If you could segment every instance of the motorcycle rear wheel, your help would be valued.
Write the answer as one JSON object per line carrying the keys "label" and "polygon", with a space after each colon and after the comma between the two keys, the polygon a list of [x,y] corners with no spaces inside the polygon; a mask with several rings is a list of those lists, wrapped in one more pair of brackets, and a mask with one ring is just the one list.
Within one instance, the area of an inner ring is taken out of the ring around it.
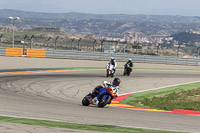
{"label": "motorcycle rear wheel", "polygon": [[82,105],[85,106],[89,106],[89,104],[90,104],[88,99],[85,97],[84,97],[82,101]]}

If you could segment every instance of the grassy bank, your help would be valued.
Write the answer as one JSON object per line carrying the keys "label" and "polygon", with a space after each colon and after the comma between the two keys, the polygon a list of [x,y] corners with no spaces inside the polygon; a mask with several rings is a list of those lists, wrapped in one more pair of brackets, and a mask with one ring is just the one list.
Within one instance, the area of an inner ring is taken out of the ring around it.
{"label": "grassy bank", "polygon": [[158,108],[166,110],[182,109],[189,110],[193,110],[200,111],[200,88],[198,89],[185,91],[177,93],[172,93],[167,95],[163,97],[154,97],[151,99],[145,98],[145,99],[141,101],[141,104],[155,108]]}
{"label": "grassy bank", "polygon": [[[16,71],[21,71],[36,70],[57,70],[72,69],[101,69],[106,70],[106,67],[70,67],[66,68],[38,68],[22,69],[1,69],[3,70],[0,69],[1,72],[9,71],[7,72],[13,71],[11,72]],[[132,70],[162,70],[177,71],[200,71],[200,69],[175,69],[159,68],[135,68]],[[117,70],[122,70],[125,68],[121,67],[118,67]]]}
{"label": "grassy bank", "polygon": [[144,91],[146,92],[135,93],[130,96],[121,102],[122,103],[135,106],[141,107],[152,108],[168,110],[179,109],[196,110],[200,111],[200,82],[196,83],[189,84],[170,87],[156,90]]}
{"label": "grassy bank", "polygon": [[[175,69],[161,68],[133,68],[133,70],[162,70],[177,71],[200,71],[200,69]],[[106,67],[73,67],[71,68],[82,69],[106,69]],[[124,69],[124,67],[119,67],[116,69]]]}
{"label": "grassy bank", "polygon": [[93,125],[79,124],[72,123],[60,122],[51,121],[43,120],[30,119],[20,118],[16,118],[10,117],[0,116],[0,121],[2,122],[6,122],[22,124],[32,125],[43,126],[50,127],[65,128],[69,129],[84,130],[92,131],[107,132],[111,132],[120,133],[124,132],[129,133],[174,133],[176,132],[168,131],[151,130],[145,129],[127,128],[126,127],[108,126]]}

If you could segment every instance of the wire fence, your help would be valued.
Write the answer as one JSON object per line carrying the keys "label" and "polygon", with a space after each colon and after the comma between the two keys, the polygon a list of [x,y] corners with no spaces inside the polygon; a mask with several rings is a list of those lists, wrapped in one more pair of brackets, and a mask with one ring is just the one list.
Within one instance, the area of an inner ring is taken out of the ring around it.
{"label": "wire fence", "polygon": [[6,48],[1,48],[0,46],[0,55],[1,55],[5,56],[6,54]]}
{"label": "wire fence", "polygon": [[[126,61],[130,58],[134,61],[132,62],[143,63],[148,63],[165,64],[189,65],[196,66],[200,66],[200,59],[198,58],[181,58],[170,56],[164,56],[140,55],[136,54],[118,53],[106,53],[105,51],[103,52],[89,51],[85,51],[67,50],[50,50],[46,49],[45,52],[45,57],[48,58],[55,58],[74,59],[79,59],[92,60],[96,60],[100,61],[105,60],[110,60],[111,57],[113,57],[118,61]],[[6,48],[0,47],[0,55],[6,56]]]}
{"label": "wire fence", "polygon": [[97,60],[110,60],[111,57],[113,57],[118,61],[126,61],[130,58],[134,61],[132,62],[145,63],[149,63],[166,64],[173,64],[186,65],[190,65],[199,66],[200,64],[200,59],[196,58],[180,58],[168,56],[154,56],[146,55],[128,54],[113,53],[95,52],[90,52],[78,51],[74,51],[52,50],[46,50],[45,53],[45,57],[50,58],[61,58],[74,59],[78,59]]}

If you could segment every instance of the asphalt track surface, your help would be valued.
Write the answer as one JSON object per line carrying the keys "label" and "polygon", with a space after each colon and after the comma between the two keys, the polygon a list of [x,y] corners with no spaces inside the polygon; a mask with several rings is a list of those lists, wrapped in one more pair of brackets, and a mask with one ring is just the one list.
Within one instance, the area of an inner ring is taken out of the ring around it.
{"label": "asphalt track surface", "polygon": [[[89,124],[112,125],[131,127],[154,129],[168,130],[190,132],[200,132],[200,117],[196,116],[173,114],[154,112],[134,110],[125,109],[108,106],[104,108],[98,108],[94,106],[85,107],[81,105],[82,98],[87,94],[97,85],[101,84],[105,80],[111,80],[114,78],[105,78],[105,70],[82,70],[80,71],[57,72],[49,73],[17,74],[5,75],[0,75],[0,115],[9,115],[14,116],[35,118],[57,120],[69,122]],[[191,82],[200,80],[200,72],[184,71],[173,71],[139,70],[134,70],[132,75],[129,77],[122,76],[122,70],[118,70],[115,77],[119,77],[122,81],[120,88],[120,94],[144,90],[161,87],[183,83]],[[0,131],[3,131],[2,124],[0,122]],[[52,127],[45,130],[52,130]],[[23,131],[23,126],[19,128]],[[63,130],[61,132],[67,132]]]}

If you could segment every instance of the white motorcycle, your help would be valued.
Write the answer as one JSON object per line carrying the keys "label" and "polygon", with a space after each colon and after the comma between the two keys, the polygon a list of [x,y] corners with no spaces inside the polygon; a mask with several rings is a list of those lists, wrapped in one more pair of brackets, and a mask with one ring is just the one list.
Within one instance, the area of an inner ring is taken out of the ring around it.
{"label": "white motorcycle", "polygon": [[112,76],[110,77],[113,77],[115,72],[114,71],[114,66],[112,64],[108,63],[107,65],[107,69],[106,72],[107,70],[106,77]]}

